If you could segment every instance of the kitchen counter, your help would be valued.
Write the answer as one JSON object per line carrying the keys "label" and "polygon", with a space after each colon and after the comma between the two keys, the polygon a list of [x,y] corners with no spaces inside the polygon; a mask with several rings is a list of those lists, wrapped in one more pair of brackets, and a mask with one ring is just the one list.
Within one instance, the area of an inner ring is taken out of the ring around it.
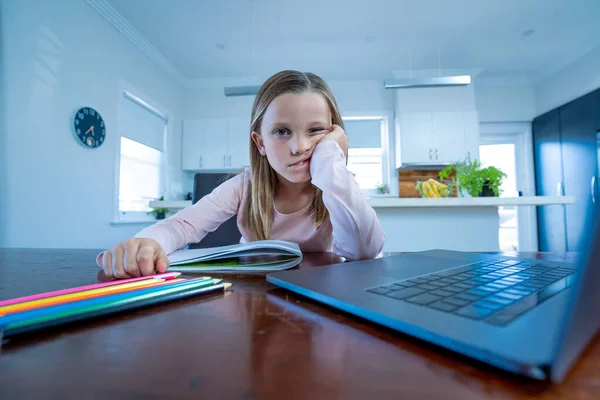
{"label": "kitchen counter", "polygon": [[458,207],[521,206],[561,205],[573,204],[576,199],[572,196],[528,196],[526,197],[484,197],[470,198],[464,197],[442,198],[408,198],[386,197],[377,197],[369,198],[369,202],[374,208],[407,207]]}
{"label": "kitchen counter", "polygon": [[[576,199],[572,196],[537,196],[515,197],[487,197],[469,198],[465,197],[451,198],[401,198],[390,196],[377,196],[375,197],[368,197],[370,204],[375,208],[417,207],[465,207],[526,206],[559,205],[573,204]],[[157,208],[167,208],[171,210],[177,210],[182,209],[192,204],[192,201],[176,200],[169,200],[167,201],[150,201],[150,207]]]}
{"label": "kitchen counter", "polygon": [[[435,248],[462,251],[499,251],[499,229],[500,225],[499,206],[517,206],[521,218],[536,212],[535,208],[539,206],[560,208],[575,203],[575,198],[571,196],[486,197],[470,198],[401,198],[389,196],[376,196],[367,198],[378,215],[386,236],[384,251],[421,251]],[[149,206],[167,208],[174,212],[191,205],[192,201],[152,201]]]}
{"label": "kitchen counter", "polygon": [[160,201],[156,200],[154,201],[150,201],[149,206],[153,208],[166,208],[172,211],[177,211],[186,207],[192,204],[192,201],[188,200],[172,200]]}

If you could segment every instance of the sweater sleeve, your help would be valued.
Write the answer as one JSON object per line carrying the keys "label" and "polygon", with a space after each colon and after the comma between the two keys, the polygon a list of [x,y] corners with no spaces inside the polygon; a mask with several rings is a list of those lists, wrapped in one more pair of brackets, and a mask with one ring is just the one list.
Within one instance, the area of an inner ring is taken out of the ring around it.
{"label": "sweater sleeve", "polygon": [[136,234],[134,238],[150,238],[156,240],[167,255],[186,246],[191,243],[196,243],[203,239],[208,233],[214,231],[223,223],[238,213],[242,198],[245,173],[241,173],[236,176],[224,182],[194,204],[178,212],[174,215],[142,230]]}
{"label": "sweater sleeve", "polygon": [[323,191],[323,200],[328,211],[333,229],[333,247],[339,255],[351,260],[367,259],[376,257],[382,250],[385,240],[385,236],[379,220],[374,210],[362,193],[352,174],[346,167],[344,152],[334,140],[329,140],[318,144],[312,156],[310,167],[313,184]]}

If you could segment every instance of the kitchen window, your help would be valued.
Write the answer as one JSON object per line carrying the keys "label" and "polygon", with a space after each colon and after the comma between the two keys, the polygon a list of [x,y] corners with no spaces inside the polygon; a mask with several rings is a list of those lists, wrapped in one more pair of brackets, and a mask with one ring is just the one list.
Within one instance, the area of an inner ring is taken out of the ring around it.
{"label": "kitchen window", "polygon": [[377,194],[377,187],[380,185],[389,185],[389,169],[387,163],[387,153],[385,144],[387,135],[387,118],[383,117],[348,117],[343,118],[349,146],[348,155],[348,168],[353,174],[362,191],[368,194]]}
{"label": "kitchen window", "polygon": [[165,167],[166,163],[165,150],[166,135],[168,119],[165,115],[140,98],[124,90],[119,103],[119,120],[118,127],[120,138],[118,171],[117,178],[118,195],[117,220],[124,222],[142,222],[155,220],[148,213],[151,209],[148,202],[159,198],[165,187]]}

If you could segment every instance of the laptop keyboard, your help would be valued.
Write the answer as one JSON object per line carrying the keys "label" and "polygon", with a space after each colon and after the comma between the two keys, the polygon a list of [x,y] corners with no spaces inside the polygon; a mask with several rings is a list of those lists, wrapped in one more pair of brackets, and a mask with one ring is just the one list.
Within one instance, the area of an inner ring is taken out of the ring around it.
{"label": "laptop keyboard", "polygon": [[573,268],[542,264],[535,260],[492,259],[388,284],[366,289],[369,292],[395,299],[468,318],[496,325],[506,325],[544,301],[571,286],[575,277]]}

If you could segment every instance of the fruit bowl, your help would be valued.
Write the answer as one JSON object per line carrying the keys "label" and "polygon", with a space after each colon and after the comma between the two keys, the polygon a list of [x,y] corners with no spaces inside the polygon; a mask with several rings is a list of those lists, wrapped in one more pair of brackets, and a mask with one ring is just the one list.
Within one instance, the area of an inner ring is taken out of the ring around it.
{"label": "fruit bowl", "polygon": [[417,181],[416,186],[415,186],[421,197],[426,198],[441,198],[450,197],[452,193],[452,180],[445,180],[441,182],[433,179],[430,179],[426,181]]}

